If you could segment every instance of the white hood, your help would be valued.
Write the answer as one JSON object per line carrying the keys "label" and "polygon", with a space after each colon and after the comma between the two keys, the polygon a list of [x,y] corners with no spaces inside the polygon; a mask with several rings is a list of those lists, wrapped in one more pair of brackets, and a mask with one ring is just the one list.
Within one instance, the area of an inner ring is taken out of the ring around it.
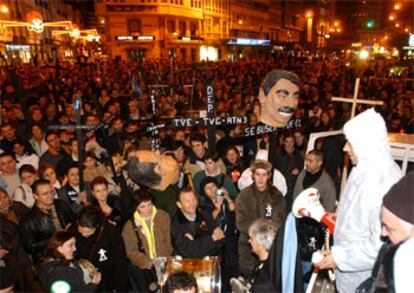
{"label": "white hood", "polygon": [[356,153],[358,160],[358,164],[370,163],[375,165],[382,162],[388,162],[393,159],[390,154],[390,148],[387,139],[387,132],[385,122],[381,115],[371,108],[353,118],[344,125],[344,132],[346,137],[352,146],[355,153]]}

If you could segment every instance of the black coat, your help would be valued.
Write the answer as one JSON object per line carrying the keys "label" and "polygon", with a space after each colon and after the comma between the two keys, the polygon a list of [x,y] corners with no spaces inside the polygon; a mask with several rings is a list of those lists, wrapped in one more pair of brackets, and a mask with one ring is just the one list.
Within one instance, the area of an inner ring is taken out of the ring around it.
{"label": "black coat", "polygon": [[[103,226],[98,226],[94,234],[87,238],[84,237],[78,232],[77,227],[72,227],[70,231],[73,233],[76,239],[76,245],[77,249],[76,256],[79,259],[88,259],[102,274],[102,280],[98,287],[98,291],[105,292],[109,291],[112,292],[127,292],[129,285],[129,265],[126,254],[124,242],[119,231],[114,225],[104,222],[101,236],[97,244],[96,241]],[[95,243],[96,243],[96,249],[92,249]]]}
{"label": "black coat", "polygon": [[[123,225],[126,219],[124,214],[123,213],[121,199],[117,196],[113,195],[109,195],[107,199],[107,201],[108,205],[112,208],[112,212],[110,215],[106,216],[107,219],[115,223],[119,230],[120,231],[122,231]],[[98,201],[94,198],[92,201],[92,205],[96,206],[96,207],[100,208]]]}
{"label": "black coat", "polygon": [[[253,272],[255,275],[254,281],[251,288],[251,292],[263,293],[267,292],[271,293],[276,292],[275,286],[274,285],[271,280],[270,275],[270,262],[269,257],[267,260],[262,263],[257,266]],[[264,266],[260,269],[259,270],[261,264]]]}
{"label": "black coat", "polygon": [[83,276],[83,272],[80,267],[77,261],[70,263],[63,262],[59,260],[51,260],[41,265],[38,271],[39,278],[44,289],[48,291],[52,291],[50,289],[54,282],[61,280],[67,282],[71,287],[71,292],[96,292],[97,287],[94,283],[85,284]]}
{"label": "black coat", "polygon": [[30,267],[32,264],[29,257],[23,247],[20,241],[19,228],[16,224],[8,220],[0,214],[0,247],[5,249],[9,251],[9,252],[3,259],[6,265],[6,268],[12,272],[14,272],[23,268]]}
{"label": "black coat", "polygon": [[10,208],[15,214],[19,222],[20,223],[22,219],[26,214],[30,212],[30,208],[29,208],[25,205],[22,203],[18,201],[13,201],[13,202]]}
{"label": "black coat", "polygon": [[[213,220],[212,216],[208,213],[197,211],[195,222],[190,222],[183,214],[180,209],[178,210],[172,221],[171,228],[171,237],[175,255],[180,255],[185,258],[202,258],[206,256],[212,256],[217,255],[223,244],[223,240],[217,241],[213,241],[211,236],[214,229],[219,226],[219,223]],[[187,233],[192,235],[195,240],[191,240],[185,236]]]}
{"label": "black coat", "polygon": [[[28,253],[33,257],[34,261],[37,261],[42,254],[50,237],[56,232],[53,225],[51,216],[42,212],[35,204],[27,215],[24,216],[20,224],[20,232],[23,245]],[[64,228],[69,224],[74,224],[74,216],[68,204],[61,200],[55,198],[54,203],[61,226]]]}
{"label": "black coat", "polygon": [[117,174],[116,179],[116,181],[114,177],[114,180],[116,183],[117,181],[121,188],[121,198],[120,196],[121,205],[124,217],[125,220],[131,218],[136,209],[135,200],[134,202],[133,195],[134,189],[128,185],[127,181],[123,174],[122,173],[118,175]]}

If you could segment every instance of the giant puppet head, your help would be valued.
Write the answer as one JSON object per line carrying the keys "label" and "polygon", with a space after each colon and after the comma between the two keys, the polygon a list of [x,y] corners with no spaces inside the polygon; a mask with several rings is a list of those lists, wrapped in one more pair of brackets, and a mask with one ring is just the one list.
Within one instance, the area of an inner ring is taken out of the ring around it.
{"label": "giant puppet head", "polygon": [[261,110],[260,121],[263,123],[273,127],[284,127],[291,118],[298,105],[300,80],[296,74],[292,72],[280,70],[273,70],[267,74],[260,87],[259,92],[259,99],[261,106]]}
{"label": "giant puppet head", "polygon": [[179,171],[178,162],[171,156],[158,153],[160,152],[155,152],[143,150],[133,152],[129,155],[127,168],[129,177],[138,184],[143,185],[156,190],[165,190],[170,184],[174,184],[178,181]]}

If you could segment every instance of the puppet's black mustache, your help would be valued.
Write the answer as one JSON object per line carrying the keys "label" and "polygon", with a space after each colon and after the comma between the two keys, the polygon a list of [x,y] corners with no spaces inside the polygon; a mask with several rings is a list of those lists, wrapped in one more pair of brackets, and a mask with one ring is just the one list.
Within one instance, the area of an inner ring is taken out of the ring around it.
{"label": "puppet's black mustache", "polygon": [[281,112],[287,113],[288,114],[292,114],[294,112],[294,108],[285,106],[281,106],[283,107],[280,107],[278,111]]}

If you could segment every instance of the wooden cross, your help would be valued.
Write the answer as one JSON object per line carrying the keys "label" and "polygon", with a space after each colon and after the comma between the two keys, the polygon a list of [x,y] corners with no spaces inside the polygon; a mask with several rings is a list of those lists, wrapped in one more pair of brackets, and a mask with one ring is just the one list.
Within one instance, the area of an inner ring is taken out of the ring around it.
{"label": "wooden cross", "polygon": [[[151,150],[158,150],[160,142],[158,137],[159,133],[159,129],[165,127],[165,124],[155,125],[158,120],[166,121],[171,120],[174,127],[184,127],[203,126],[207,125],[208,131],[208,149],[214,151],[215,149],[215,134],[216,126],[222,125],[239,124],[243,124],[247,123],[248,119],[247,117],[227,117],[223,118],[215,116],[215,93],[213,84],[209,81],[207,71],[204,80],[204,86],[206,91],[207,101],[207,118],[184,118],[162,119],[156,119],[155,101],[156,99],[155,92],[153,89],[150,97],[151,103],[152,116],[149,120],[150,125],[147,129],[151,136],[150,140]],[[184,85],[182,86],[192,88],[190,102],[192,107],[195,83],[195,76],[196,68],[191,68],[194,72],[193,77],[193,85]],[[171,88],[171,85],[165,85],[155,84],[147,86],[154,88]],[[140,119],[138,120],[129,120],[140,122],[145,121],[145,119]]]}
{"label": "wooden cross", "polygon": [[351,119],[355,116],[356,108],[357,104],[362,104],[377,105],[381,105],[384,103],[381,101],[377,101],[362,99],[358,99],[359,87],[360,82],[360,78],[357,78],[355,83],[354,90],[353,98],[352,99],[348,98],[338,97],[334,97],[333,96],[332,101],[344,102],[348,103],[352,103],[351,118]]}
{"label": "wooden cross", "polygon": [[[81,192],[84,188],[83,166],[83,140],[82,129],[78,127],[76,129],[76,135],[78,143],[78,159],[80,186],[80,187]],[[81,97],[78,95],[76,95],[75,100],[74,108],[76,112],[76,124],[77,126],[81,126]]]}
{"label": "wooden cross", "polygon": [[[381,105],[384,103],[381,101],[377,101],[362,99],[358,99],[359,86],[360,82],[360,78],[356,78],[356,80],[354,88],[354,94],[352,99],[340,97],[334,97],[333,96],[332,101],[344,102],[348,103],[352,103],[351,117],[349,118],[351,119],[355,117],[356,108],[357,104]],[[341,190],[344,190],[345,184],[346,184],[347,176],[349,162],[349,158],[346,154],[344,160],[344,164],[343,168],[341,186]]]}
{"label": "wooden cross", "polygon": [[[99,129],[106,127],[117,117],[113,115],[98,125],[81,125],[81,97],[78,95],[76,95],[75,98],[74,108],[76,112],[76,124],[64,125],[50,125],[46,128],[49,130],[55,130],[76,129],[76,136],[78,143],[78,160],[80,185],[80,189],[83,190],[84,186],[83,173],[83,160],[84,156],[83,145],[83,137],[82,130],[87,130],[93,132]],[[114,166],[112,161],[111,154],[109,154],[112,171],[116,174]],[[113,177],[116,178],[116,176]]]}
{"label": "wooden cross", "polygon": [[[207,125],[208,131],[208,146],[209,150],[215,150],[215,132],[216,126],[224,125],[239,124],[243,124],[247,123],[248,119],[247,117],[225,117],[223,118],[215,116],[215,94],[213,85],[211,83],[207,83],[205,89],[206,87],[207,99],[207,118],[175,118],[171,119],[172,125],[178,128],[184,127],[205,126]],[[153,144],[156,148],[157,142],[158,129],[164,127],[165,124],[155,125],[156,119],[153,114],[154,119],[150,119],[150,125],[146,130],[151,132],[151,142],[152,140],[151,147]],[[155,94],[153,91],[151,97],[152,112],[155,113]],[[165,121],[170,119],[161,119]],[[143,121],[142,119],[137,121]]]}
{"label": "wooden cross", "polygon": [[159,130],[160,129],[165,127],[165,124],[162,124],[156,125],[157,115],[156,116],[155,94],[155,90],[152,90],[150,97],[151,109],[152,115],[150,119],[150,125],[147,129],[147,132],[150,132],[150,147],[151,151],[154,151],[159,150],[160,147]]}

